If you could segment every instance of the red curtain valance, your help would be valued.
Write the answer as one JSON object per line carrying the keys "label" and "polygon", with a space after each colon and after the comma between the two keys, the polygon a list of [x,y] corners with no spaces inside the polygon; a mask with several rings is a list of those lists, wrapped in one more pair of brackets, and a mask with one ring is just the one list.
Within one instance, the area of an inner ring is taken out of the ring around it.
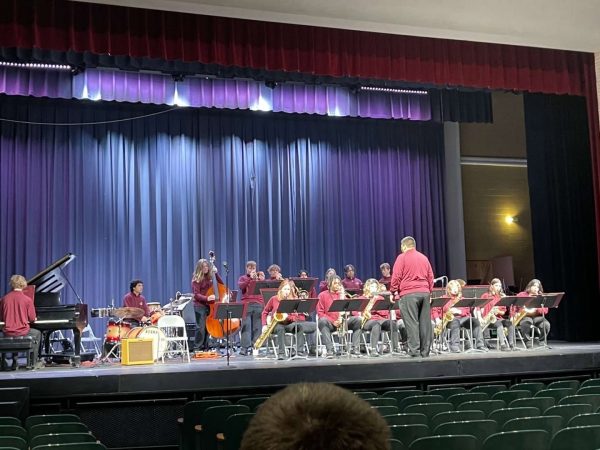
{"label": "red curtain valance", "polygon": [[0,47],[33,48],[155,58],[166,60],[198,61],[203,63],[254,68],[275,71],[299,72],[320,75],[401,80],[432,84],[504,89],[552,93],[585,94],[582,69],[591,55],[577,52],[393,35],[207,16],[57,0],[2,0],[0,11]]}

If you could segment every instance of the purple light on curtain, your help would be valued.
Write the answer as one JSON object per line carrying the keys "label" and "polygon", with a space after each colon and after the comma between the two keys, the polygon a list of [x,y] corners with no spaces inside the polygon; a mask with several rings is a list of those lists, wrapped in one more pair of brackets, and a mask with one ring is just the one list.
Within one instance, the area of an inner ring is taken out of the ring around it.
{"label": "purple light on curtain", "polygon": [[72,97],[71,82],[71,73],[63,71],[51,71],[26,69],[7,67],[0,67],[0,92],[9,95],[20,95],[38,97],[63,98],[67,99]]}
{"label": "purple light on curtain", "polygon": [[357,94],[343,86],[320,86],[289,83],[280,84],[271,89],[262,82],[252,80],[216,79],[190,77],[176,83],[171,76],[161,74],[128,72],[113,70],[88,69],[74,77],[67,73],[29,71],[20,69],[3,69],[0,93],[40,97],[84,99],[225,109],[255,110],[307,114],[384,119],[397,119],[426,121],[432,118],[429,95],[405,94],[393,94],[377,92],[361,92]]}

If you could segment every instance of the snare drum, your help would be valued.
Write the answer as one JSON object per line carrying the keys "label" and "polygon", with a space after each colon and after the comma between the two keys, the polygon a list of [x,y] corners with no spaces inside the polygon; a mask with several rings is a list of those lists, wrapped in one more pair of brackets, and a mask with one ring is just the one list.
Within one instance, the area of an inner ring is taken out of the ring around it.
{"label": "snare drum", "polygon": [[129,323],[121,321],[121,322],[110,319],[108,323],[105,335],[105,343],[113,343],[120,342],[121,338],[125,338],[131,330],[131,326]]}
{"label": "snare drum", "polygon": [[161,309],[161,305],[160,302],[148,302],[147,305],[149,310],[152,312],[156,311]]}
{"label": "snare drum", "polygon": [[155,326],[147,326],[145,327],[137,327],[130,330],[126,337],[129,338],[148,338],[152,339],[152,346],[153,350],[154,360],[157,360],[162,357],[167,348],[167,344],[166,337],[162,330]]}

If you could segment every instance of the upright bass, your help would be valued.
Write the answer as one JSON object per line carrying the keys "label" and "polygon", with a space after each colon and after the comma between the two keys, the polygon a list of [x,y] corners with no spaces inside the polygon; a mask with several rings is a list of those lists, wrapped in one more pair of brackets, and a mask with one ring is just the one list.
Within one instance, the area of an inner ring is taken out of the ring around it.
{"label": "upright bass", "polygon": [[216,339],[220,339],[225,337],[238,331],[240,327],[240,319],[226,319],[221,322],[221,321],[215,318],[216,308],[216,304],[221,302],[225,303],[229,303],[229,289],[221,282],[217,280],[215,268],[215,253],[212,251],[209,252],[209,260],[211,264],[211,273],[212,285],[208,290],[206,295],[209,296],[214,295],[216,300],[209,305],[210,311],[206,321],[206,329],[211,336]]}

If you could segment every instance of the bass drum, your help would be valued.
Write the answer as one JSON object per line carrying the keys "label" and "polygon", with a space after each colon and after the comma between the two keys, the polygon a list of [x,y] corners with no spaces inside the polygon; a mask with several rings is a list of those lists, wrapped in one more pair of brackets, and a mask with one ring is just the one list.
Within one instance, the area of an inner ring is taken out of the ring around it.
{"label": "bass drum", "polygon": [[147,326],[145,327],[138,327],[134,328],[127,334],[127,338],[148,338],[152,339],[153,356],[155,361],[161,358],[165,352],[167,348],[167,342],[166,337],[162,330],[157,327],[153,326]]}

